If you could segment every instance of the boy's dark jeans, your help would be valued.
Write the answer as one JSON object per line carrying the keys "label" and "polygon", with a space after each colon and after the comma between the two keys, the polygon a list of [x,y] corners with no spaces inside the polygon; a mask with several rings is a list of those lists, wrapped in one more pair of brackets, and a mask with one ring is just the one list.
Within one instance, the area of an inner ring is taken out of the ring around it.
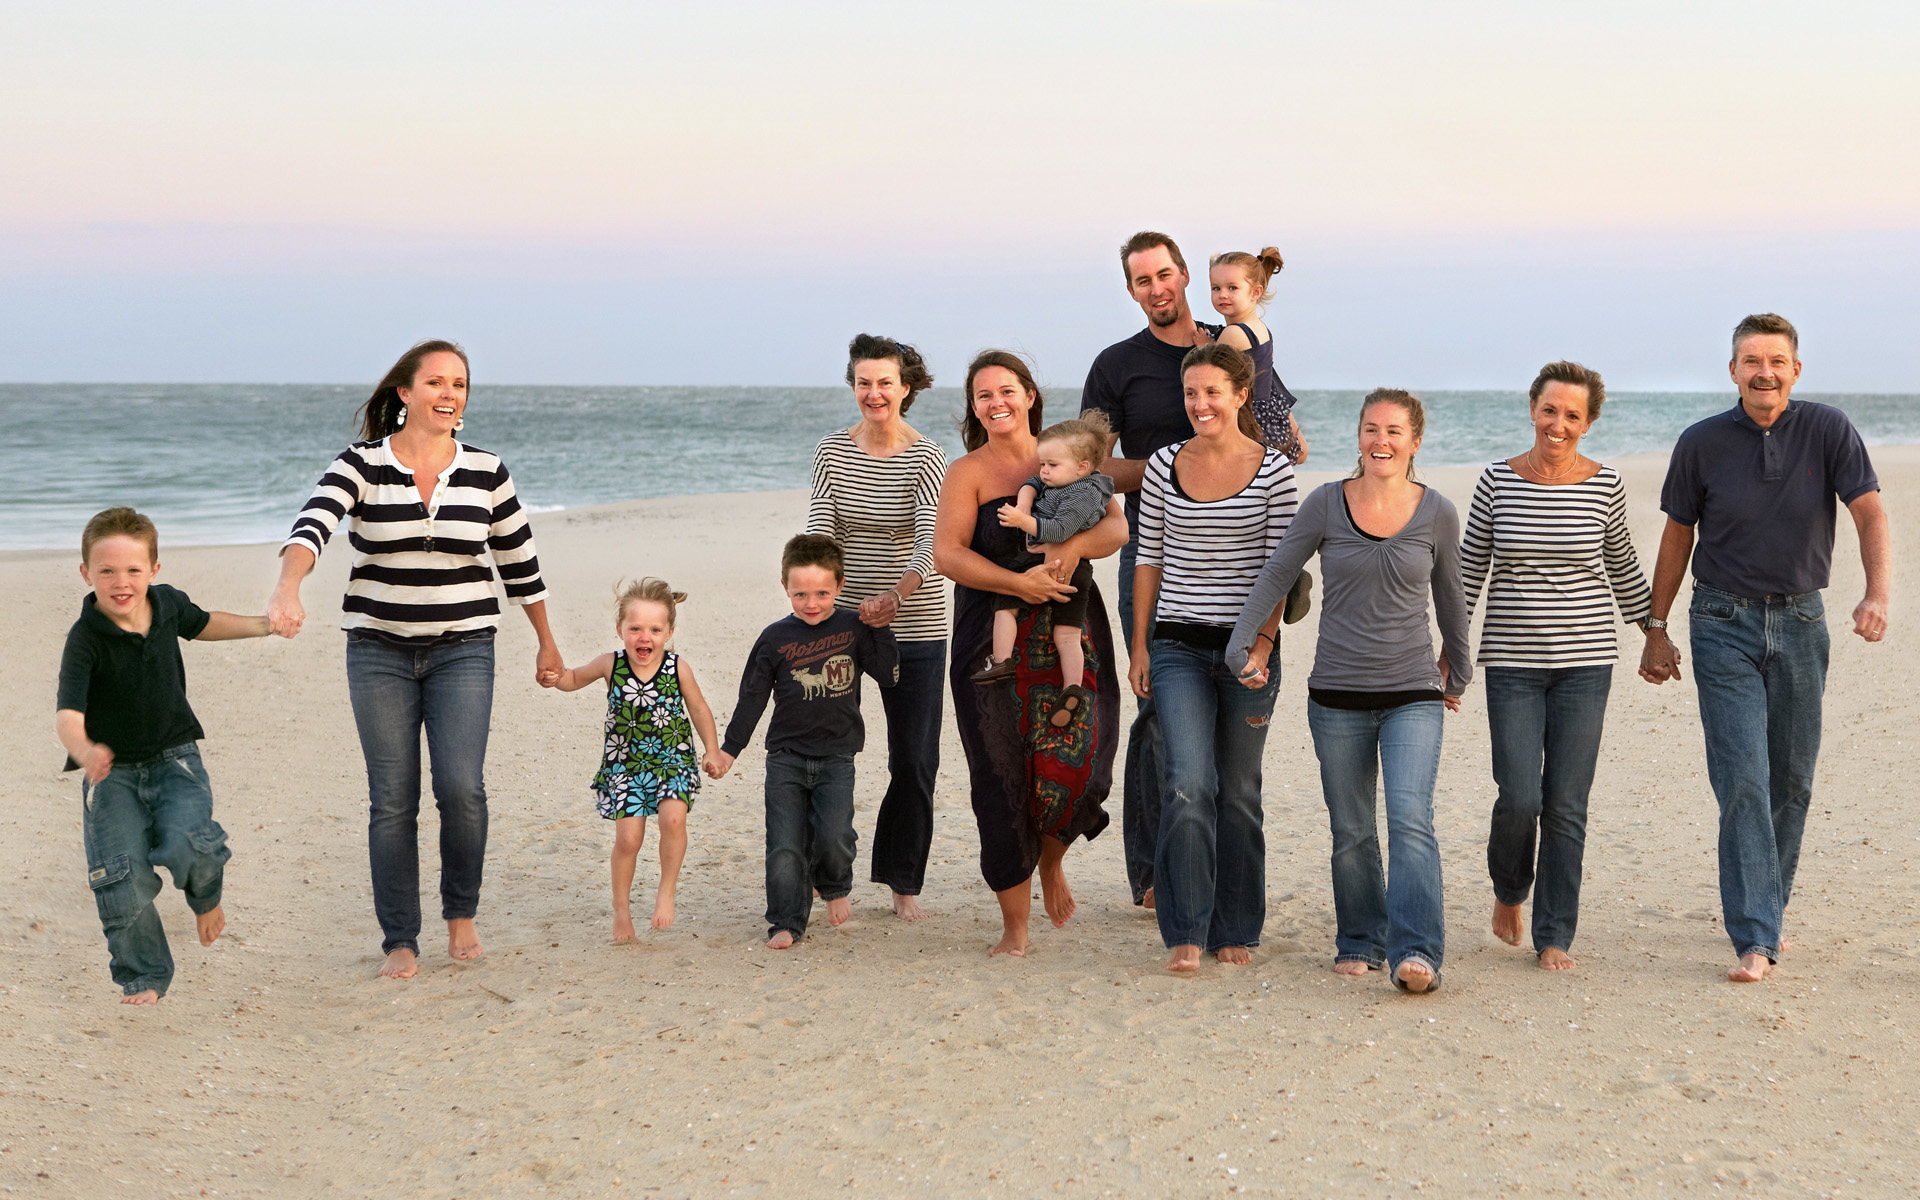
{"label": "boy's dark jeans", "polygon": [[857,838],[852,823],[855,768],[853,755],[811,756],[783,750],[767,754],[765,781],[767,919],[770,939],[784,929],[797,941],[805,934],[812,906],[812,892],[817,889],[822,900],[842,899],[851,892]]}
{"label": "boy's dark jeans", "polygon": [[166,866],[195,914],[205,914],[221,904],[224,865],[230,857],[226,832],[212,820],[210,783],[196,745],[189,743],[166,750],[158,759],[135,765],[115,765],[107,777],[94,786],[82,781],[84,839],[89,881],[109,947],[112,979],[130,996],[149,989],[164,997],[173,976],[174,964],[154,901],[163,886],[154,867]]}

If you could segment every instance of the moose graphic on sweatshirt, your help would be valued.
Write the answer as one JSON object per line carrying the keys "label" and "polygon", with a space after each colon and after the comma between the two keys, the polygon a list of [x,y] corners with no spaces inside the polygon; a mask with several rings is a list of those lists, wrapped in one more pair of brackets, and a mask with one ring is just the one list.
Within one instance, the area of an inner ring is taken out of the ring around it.
{"label": "moose graphic on sweatshirt", "polygon": [[767,751],[786,750],[810,756],[853,754],[864,748],[864,725],[860,710],[859,678],[865,672],[881,687],[894,687],[899,677],[898,645],[891,629],[867,627],[852,611],[838,611],[814,626],[791,614],[767,627],[756,641],[740,684],[738,700],[723,741],[723,752],[736,756],[747,746],[770,697],[775,705],[766,740]]}

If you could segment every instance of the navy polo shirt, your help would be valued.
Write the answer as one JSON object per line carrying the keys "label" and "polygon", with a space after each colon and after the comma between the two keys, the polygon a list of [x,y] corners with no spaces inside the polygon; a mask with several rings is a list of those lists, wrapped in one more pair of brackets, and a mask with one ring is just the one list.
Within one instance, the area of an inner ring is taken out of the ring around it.
{"label": "navy polo shirt", "polygon": [[[205,734],[187,702],[180,640],[199,636],[210,617],[182,592],[168,585],[152,584],[146,593],[153,612],[149,632],[145,636],[123,629],[98,610],[94,594],[85,595],[80,617],[69,630],[59,673],[57,709],[83,712],[87,737],[112,749],[116,765],[132,765],[156,759],[167,749],[201,739]],[[79,765],[70,758],[65,769],[74,769]]]}
{"label": "navy polo shirt", "polygon": [[[1081,409],[1103,411],[1117,436],[1117,455],[1132,460],[1145,460],[1162,448],[1193,437],[1193,428],[1185,410],[1180,365],[1191,348],[1170,345],[1156,337],[1149,327],[1101,351],[1090,368],[1081,399]],[[1125,496],[1125,506],[1130,523],[1137,522],[1137,491]],[[1200,324],[1217,338],[1223,327]]]}
{"label": "navy polo shirt", "polygon": [[1676,442],[1661,496],[1661,508],[1676,522],[1698,529],[1691,571],[1699,583],[1745,598],[1813,592],[1828,586],[1835,534],[1836,497],[1846,504],[1880,487],[1862,439],[1845,414],[1835,407],[1791,400],[1771,427],[1763,430],[1740,405],[1688,427]]}

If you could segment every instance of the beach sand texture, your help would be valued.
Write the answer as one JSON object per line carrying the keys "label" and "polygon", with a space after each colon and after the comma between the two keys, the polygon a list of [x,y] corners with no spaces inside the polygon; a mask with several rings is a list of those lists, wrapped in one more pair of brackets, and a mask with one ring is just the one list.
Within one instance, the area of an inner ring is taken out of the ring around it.
{"label": "beach sand texture", "polygon": [[[537,689],[527,622],[506,616],[489,763],[492,823],[478,965],[452,965],[439,938],[435,815],[423,808],[424,968],[411,983],[382,982],[366,866],[364,774],[346,695],[338,606],[349,555],[338,538],[305,589],[309,625],[301,638],[191,646],[185,652],[219,819],[232,835],[225,937],[205,952],[172,885],[159,902],[180,969],[159,1008],[120,1007],[84,872],[77,777],[62,774],[50,717],[59,649],[82,592],[72,551],[0,554],[6,670],[1,833],[14,874],[0,905],[0,1191],[37,1196],[608,1195],[646,1196],[1445,1195],[1911,1195],[1920,1185],[1920,1104],[1911,1076],[1920,1012],[1920,840],[1913,665],[1920,446],[1875,449],[1895,527],[1900,581],[1889,639],[1871,648],[1846,632],[1862,578],[1851,522],[1842,516],[1828,619],[1834,633],[1822,762],[1788,929],[1796,944],[1765,985],[1731,986],[1716,887],[1715,823],[1691,678],[1656,690],[1633,676],[1640,636],[1626,634],[1592,806],[1577,971],[1551,975],[1491,936],[1484,848],[1492,791],[1482,688],[1449,720],[1436,800],[1450,935],[1443,989],[1425,998],[1398,995],[1382,975],[1334,976],[1326,817],[1302,710],[1315,621],[1286,630],[1282,698],[1265,756],[1269,920],[1253,966],[1169,978],[1152,916],[1128,903],[1116,785],[1108,833],[1067,857],[1079,916],[1055,931],[1035,903],[1032,957],[989,960],[999,916],[979,874],[963,757],[948,725],[923,923],[894,921],[883,888],[863,881],[886,755],[873,691],[858,790],[861,855],[853,921],[782,954],[763,948],[761,743],[698,798],[674,928],[644,931],[658,867],[650,835],[635,886],[640,941],[611,946],[606,857],[612,835],[585,791],[599,754],[603,693]],[[786,608],[776,587],[778,545],[803,522],[804,495],[786,492],[644,501],[535,518],[556,632],[570,664],[612,647],[610,588],[618,575],[660,574],[690,593],[678,639],[724,723],[752,637]],[[274,547],[171,547],[162,528],[163,575],[206,607],[260,613],[277,569]],[[1624,460],[1641,562],[1651,572],[1663,456]],[[1464,511],[1477,471],[1426,472]]]}

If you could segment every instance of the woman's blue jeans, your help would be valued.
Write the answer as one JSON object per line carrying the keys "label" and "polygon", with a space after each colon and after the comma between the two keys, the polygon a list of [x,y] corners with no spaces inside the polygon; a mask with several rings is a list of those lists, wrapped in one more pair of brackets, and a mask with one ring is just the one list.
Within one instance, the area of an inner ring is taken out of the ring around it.
{"label": "woman's blue jeans", "polygon": [[[1333,709],[1309,700],[1308,715],[1332,830],[1332,879],[1336,911],[1336,962],[1359,961],[1375,968],[1389,966],[1395,973],[1409,958],[1426,963],[1438,985],[1444,954],[1444,918],[1441,865],[1433,823],[1433,795],[1443,731],[1443,704],[1427,700],[1382,710]],[[1384,870],[1378,837],[1375,786],[1383,776],[1391,876]]]}
{"label": "woman's blue jeans", "polygon": [[1151,687],[1160,717],[1164,751],[1160,820],[1154,860],[1156,915],[1166,946],[1197,945],[1207,950],[1258,946],[1265,915],[1265,853],[1261,796],[1261,758],[1279,683],[1277,652],[1269,658],[1269,682],[1259,690],[1245,688],[1226,664],[1224,651],[1198,648],[1162,638],[1151,642]]}
{"label": "woman's blue jeans", "polygon": [[1532,939],[1536,954],[1550,948],[1569,950],[1576,932],[1589,795],[1597,761],[1613,669],[1611,665],[1558,668],[1494,666],[1484,668],[1493,773],[1497,788],[1486,857],[1496,899],[1502,905],[1520,905],[1533,892]]}
{"label": "woman's blue jeans", "polygon": [[1831,643],[1819,592],[1750,600],[1696,584],[1689,612],[1689,628],[1709,779],[1720,808],[1718,855],[1724,924],[1738,955],[1757,953],[1777,961],[1782,922],[1797,867],[1821,736],[1824,683]]}
{"label": "woman's blue jeans", "polygon": [[350,631],[346,657],[349,691],[367,770],[370,797],[369,850],[376,915],[383,932],[383,953],[405,948],[417,954],[421,920],[417,826],[421,787],[421,732],[425,730],[434,795],[440,817],[441,892],[443,920],[470,919],[477,914],[489,820],[483,778],[494,680],[494,645],[491,629],[467,638],[408,648],[361,631]]}

